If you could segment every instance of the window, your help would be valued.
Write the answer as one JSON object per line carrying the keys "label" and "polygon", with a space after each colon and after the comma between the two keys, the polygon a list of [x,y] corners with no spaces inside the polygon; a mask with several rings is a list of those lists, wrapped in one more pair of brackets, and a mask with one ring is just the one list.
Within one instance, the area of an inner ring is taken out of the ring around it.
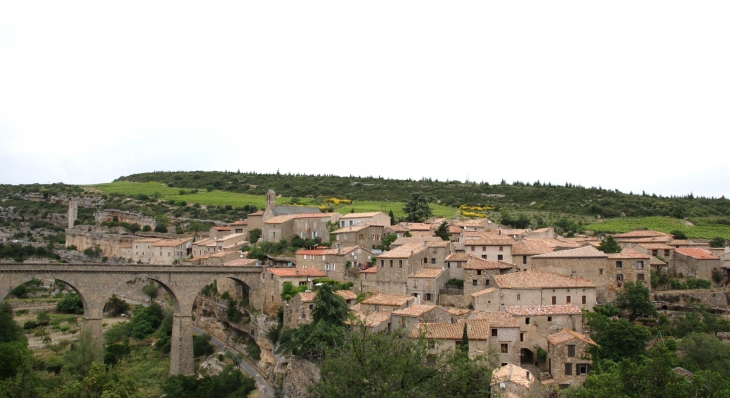
{"label": "window", "polygon": [[502,345],[501,343],[501,353],[505,354],[508,353],[508,344],[503,343]]}
{"label": "window", "polygon": [[384,260],[381,260],[381,261],[380,265],[383,266],[384,266]]}
{"label": "window", "polygon": [[405,327],[406,325],[406,319],[402,317],[401,320],[401,327]]}
{"label": "window", "polygon": [[531,318],[527,317],[525,319],[525,324],[529,325],[530,323],[530,319]]}
{"label": "window", "polygon": [[435,264],[436,263],[436,259],[434,258],[431,259],[431,264]]}
{"label": "window", "polygon": [[587,304],[587,296],[583,295],[585,296],[582,296],[582,304]]}
{"label": "window", "polygon": [[304,281],[300,282],[299,281],[299,286],[307,286],[308,284],[308,282]]}
{"label": "window", "polygon": [[309,304],[308,307],[309,310],[313,310],[314,305],[313,304]]}
{"label": "window", "polygon": [[503,251],[503,246],[499,246],[499,251]]}
{"label": "window", "polygon": [[482,246],[482,251],[486,251],[486,246]]}
{"label": "window", "polygon": [[652,250],[652,256],[657,256],[658,254],[658,250]]}
{"label": "window", "polygon": [[399,266],[402,267],[403,263],[403,261],[401,260],[399,260]]}
{"label": "window", "polygon": [[599,269],[599,275],[603,275],[604,274],[604,270],[603,269]]}
{"label": "window", "polygon": [[389,260],[390,266],[391,267],[393,267],[393,260]]}
{"label": "window", "polygon": [[430,293],[426,293],[425,298],[426,301],[432,301],[432,294]]}
{"label": "window", "polygon": [[490,282],[490,280],[488,279],[485,281],[485,285],[488,286],[489,286]]}
{"label": "window", "polygon": [[483,259],[487,259],[489,257],[487,255],[483,255],[481,256]]}
{"label": "window", "polygon": [[475,246],[471,246],[471,251],[475,251]]}
{"label": "window", "polygon": [[637,274],[637,279],[638,281],[642,281],[642,283],[645,279],[644,278],[644,274]]}
{"label": "window", "polygon": [[523,260],[522,262],[523,264],[527,264],[527,256],[523,256]]}
{"label": "window", "polygon": [[457,263],[457,268],[461,268],[462,265],[460,261],[458,262]]}
{"label": "window", "polygon": [[521,293],[520,295],[518,292],[517,297],[516,299],[519,300],[521,299]]}
{"label": "window", "polygon": [[520,333],[520,342],[524,342],[524,333]]}
{"label": "window", "polygon": [[585,375],[587,374],[589,369],[589,365],[587,364],[576,364],[576,375]]}
{"label": "window", "polygon": [[498,261],[502,261],[504,258],[505,257],[501,254],[499,254],[498,257]]}
{"label": "window", "polygon": [[378,312],[379,311],[379,307],[380,306],[376,305],[374,307],[374,312]]}
{"label": "window", "polygon": [[618,282],[622,282],[623,280],[623,275],[621,274],[617,274],[616,277],[616,281]]}
{"label": "window", "polygon": [[413,287],[416,288],[418,287],[418,281],[419,280],[415,279],[413,281]]}
{"label": "window", "polygon": [[329,264],[325,264],[325,270],[328,271],[329,271]]}
{"label": "window", "polygon": [[426,264],[427,262],[427,258],[424,257],[423,259],[423,263]]}
{"label": "window", "polygon": [[429,339],[428,342],[428,347],[431,348],[435,348],[435,341],[433,339]]}
{"label": "window", "polygon": [[670,255],[670,251],[668,250],[664,250],[664,257],[669,257]]}
{"label": "window", "polygon": [[572,364],[570,363],[564,363],[565,367],[564,372],[565,376],[572,376]]}
{"label": "window", "polygon": [[569,345],[567,346],[568,350],[568,357],[575,357],[575,350],[576,346],[574,345]]}
{"label": "window", "polygon": [[476,280],[472,280],[472,284],[473,286],[477,286],[478,285],[478,281]]}
{"label": "window", "polygon": [[480,276],[482,275],[482,271],[481,270],[477,270],[477,275]]}
{"label": "window", "polygon": [[498,335],[498,329],[494,328],[492,329],[491,330],[491,336],[493,337],[497,337]]}
{"label": "window", "polygon": [[637,269],[644,269],[644,261],[637,261],[637,264],[636,262]]}
{"label": "window", "polygon": [[571,302],[571,296],[566,296],[566,304],[570,304]]}
{"label": "window", "polygon": [[552,305],[556,305],[557,304],[557,300],[556,296],[552,296],[551,298],[552,302]]}
{"label": "window", "polygon": [[616,266],[617,269],[621,269],[622,267],[622,261],[617,261],[615,262]]}

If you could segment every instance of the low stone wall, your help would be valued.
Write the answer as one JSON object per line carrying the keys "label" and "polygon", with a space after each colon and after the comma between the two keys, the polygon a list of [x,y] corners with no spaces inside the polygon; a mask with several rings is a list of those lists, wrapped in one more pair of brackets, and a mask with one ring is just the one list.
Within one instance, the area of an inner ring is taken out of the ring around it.
{"label": "low stone wall", "polygon": [[467,308],[469,304],[463,295],[458,295],[440,294],[439,297],[438,304],[447,307]]}
{"label": "low stone wall", "polygon": [[714,291],[679,290],[670,291],[656,292],[651,295],[653,301],[662,301],[672,303],[677,303],[682,302],[686,304],[689,301],[698,300],[702,303],[714,307],[730,308],[730,292],[722,290]]}

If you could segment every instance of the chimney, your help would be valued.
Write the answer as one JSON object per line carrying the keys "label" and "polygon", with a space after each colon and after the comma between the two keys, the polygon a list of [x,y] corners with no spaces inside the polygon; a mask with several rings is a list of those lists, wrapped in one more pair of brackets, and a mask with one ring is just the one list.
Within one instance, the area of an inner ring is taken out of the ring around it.
{"label": "chimney", "polygon": [[501,236],[502,234],[501,228],[499,229],[498,230],[498,235]]}
{"label": "chimney", "polygon": [[341,244],[342,243],[337,243],[338,249],[338,254],[341,254],[342,253]]}
{"label": "chimney", "polygon": [[424,248],[428,247],[428,241],[426,240],[424,240],[423,243]]}

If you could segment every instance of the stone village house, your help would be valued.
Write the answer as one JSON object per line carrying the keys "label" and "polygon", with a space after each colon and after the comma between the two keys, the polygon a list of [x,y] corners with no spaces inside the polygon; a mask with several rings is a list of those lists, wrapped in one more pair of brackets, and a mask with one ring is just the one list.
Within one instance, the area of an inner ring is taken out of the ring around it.
{"label": "stone village house", "polygon": [[596,346],[596,343],[588,337],[580,333],[568,329],[564,329],[547,337],[548,345],[548,366],[549,372],[557,384],[563,387],[575,384],[583,384],[592,364],[591,357],[588,351],[589,346]]}

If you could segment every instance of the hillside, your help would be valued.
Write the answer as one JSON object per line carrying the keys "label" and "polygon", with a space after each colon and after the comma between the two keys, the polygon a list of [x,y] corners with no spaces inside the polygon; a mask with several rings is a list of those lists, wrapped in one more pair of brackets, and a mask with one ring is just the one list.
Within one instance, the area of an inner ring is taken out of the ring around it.
{"label": "hillside", "polygon": [[422,192],[431,198],[433,202],[454,207],[464,204],[475,206],[488,205],[500,210],[517,211],[521,210],[544,211],[607,218],[626,216],[631,217],[668,216],[676,218],[695,217],[707,217],[724,218],[730,223],[730,200],[723,198],[702,198],[689,195],[682,197],[666,197],[644,194],[635,194],[599,188],[587,188],[572,184],[558,185],[540,183],[528,184],[520,183],[491,185],[485,182],[477,183],[462,183],[458,181],[416,180],[401,180],[378,177],[345,177],[326,175],[265,174],[232,172],[198,172],[159,172],[136,174],[119,178],[114,181],[160,182],[171,188],[189,188],[218,190],[256,195],[264,195],[267,189],[271,188],[284,197],[308,198],[335,197],[361,201],[385,202],[390,201],[403,202],[414,192]]}

